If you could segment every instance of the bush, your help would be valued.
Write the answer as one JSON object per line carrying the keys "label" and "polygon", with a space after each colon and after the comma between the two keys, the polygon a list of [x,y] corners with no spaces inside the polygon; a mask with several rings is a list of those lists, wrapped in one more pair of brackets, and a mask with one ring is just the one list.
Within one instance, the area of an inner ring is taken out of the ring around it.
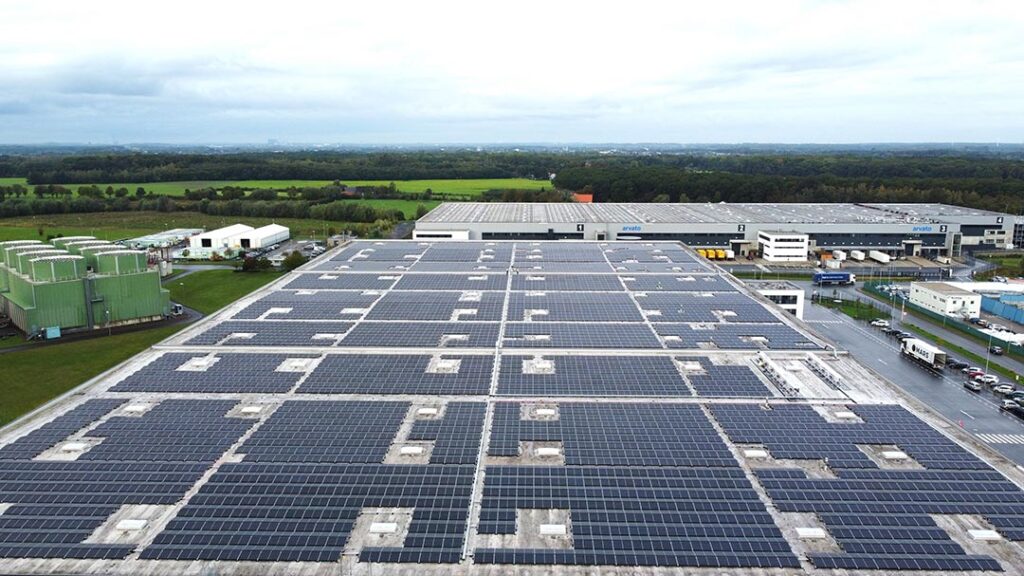
{"label": "bush", "polygon": [[290,271],[295,269],[306,263],[309,260],[298,251],[294,251],[284,259],[282,263],[283,270]]}

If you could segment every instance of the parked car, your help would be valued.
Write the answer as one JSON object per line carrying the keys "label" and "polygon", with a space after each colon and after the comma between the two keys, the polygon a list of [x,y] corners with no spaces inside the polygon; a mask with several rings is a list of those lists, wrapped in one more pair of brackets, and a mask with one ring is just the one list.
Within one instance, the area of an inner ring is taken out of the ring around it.
{"label": "parked car", "polygon": [[1014,385],[1009,384],[1001,384],[992,388],[992,392],[995,394],[1004,396],[1015,391]]}
{"label": "parked car", "polygon": [[1000,382],[997,376],[990,374],[984,374],[982,375],[975,376],[971,379],[986,385],[994,386]]}
{"label": "parked car", "polygon": [[961,369],[962,373],[967,374],[971,376],[978,374],[984,374],[984,371],[979,367],[973,366],[969,366]]}
{"label": "parked car", "polygon": [[989,347],[989,352],[994,355],[1003,355],[1004,351],[1003,347],[997,346],[993,346]]}
{"label": "parked car", "polygon": [[901,332],[900,330],[893,328],[886,328],[882,330],[884,334],[891,336]]}
{"label": "parked car", "polygon": [[988,321],[987,321],[983,319],[979,319],[976,324],[981,327],[986,329],[989,325]]}
{"label": "parked car", "polygon": [[880,319],[875,319],[870,322],[870,325],[875,327],[886,328],[890,326],[889,321],[884,319],[878,318]]}
{"label": "parked car", "polygon": [[955,359],[947,365],[952,369],[961,370],[969,366],[967,363]]}
{"label": "parked car", "polygon": [[1019,418],[1024,419],[1024,408],[1020,404],[1013,400],[1004,400],[999,410],[1001,410],[1018,417]]}
{"label": "parked car", "polygon": [[979,392],[982,390],[982,386],[979,382],[971,380],[966,380],[963,385],[967,389],[975,392]]}

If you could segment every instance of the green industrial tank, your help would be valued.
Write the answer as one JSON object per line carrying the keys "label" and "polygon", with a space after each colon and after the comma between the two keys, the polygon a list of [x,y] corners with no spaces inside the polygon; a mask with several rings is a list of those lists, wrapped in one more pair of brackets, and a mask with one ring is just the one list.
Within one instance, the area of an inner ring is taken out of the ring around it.
{"label": "green industrial tank", "polygon": [[132,274],[146,271],[148,264],[148,257],[146,252],[127,250],[116,250],[118,251],[104,252],[96,255],[96,263],[94,268],[95,274],[106,275],[115,275]]}
{"label": "green industrial tank", "polygon": [[14,266],[9,267],[24,275],[31,276],[32,270],[30,262],[34,259],[46,256],[50,256],[69,255],[66,251],[56,249],[48,245],[39,245],[38,249],[19,253],[14,259]]}
{"label": "green industrial tank", "polygon": [[6,249],[20,246],[35,245],[37,246],[42,245],[42,242],[35,240],[19,240],[15,241],[8,241],[0,242],[0,264],[6,264]]}
{"label": "green industrial tank", "polygon": [[105,246],[110,244],[109,242],[102,240],[86,240],[82,241],[78,241],[66,243],[64,246],[65,250],[74,255],[80,255],[81,250],[87,248],[95,246]]}
{"label": "green industrial tank", "polygon": [[18,260],[18,255],[22,253],[52,248],[50,246],[40,243],[38,244],[25,244],[5,247],[3,251],[4,253],[4,263],[10,270],[17,270]]}
{"label": "green industrial tank", "polygon": [[96,238],[91,236],[71,236],[67,237],[63,237],[55,238],[50,241],[51,244],[59,248],[66,249],[67,244],[75,242],[96,240]]}
{"label": "green industrial tank", "polygon": [[82,256],[64,255],[57,256],[46,256],[32,260],[32,278],[37,282],[58,282],[79,279],[85,276],[86,270],[85,260]]}
{"label": "green industrial tank", "polygon": [[106,244],[86,247],[79,250],[79,255],[85,257],[87,266],[95,271],[96,261],[96,256],[101,253],[122,250],[122,247],[109,243],[104,243]]}

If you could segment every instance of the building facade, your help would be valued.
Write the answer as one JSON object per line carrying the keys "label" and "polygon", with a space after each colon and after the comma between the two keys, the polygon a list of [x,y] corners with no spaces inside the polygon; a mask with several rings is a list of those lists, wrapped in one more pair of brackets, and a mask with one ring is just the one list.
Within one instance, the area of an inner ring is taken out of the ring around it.
{"label": "building facade", "polygon": [[443,203],[417,222],[413,238],[429,239],[494,240],[539,240],[562,239],[609,241],[619,240],[680,241],[696,248],[733,249],[739,257],[759,252],[758,235],[761,231],[783,230],[807,234],[809,250],[878,250],[893,256],[955,256],[981,249],[1003,249],[1013,244],[1015,217],[1006,214],[939,204],[762,204],[694,203],[681,204],[475,203]]}
{"label": "building facade", "polygon": [[953,316],[961,318],[975,318],[980,316],[981,306],[981,295],[948,283],[936,282],[917,282],[911,284],[909,299],[911,303],[936,313],[946,316]]}

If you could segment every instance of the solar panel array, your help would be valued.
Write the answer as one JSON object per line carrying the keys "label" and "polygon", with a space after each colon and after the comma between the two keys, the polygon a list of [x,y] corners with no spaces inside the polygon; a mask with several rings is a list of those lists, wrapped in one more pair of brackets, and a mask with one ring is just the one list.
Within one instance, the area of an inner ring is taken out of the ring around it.
{"label": "solar panel array", "polygon": [[[809,478],[803,469],[783,468],[754,470],[760,482],[780,511],[816,513],[844,552],[809,554],[810,562],[821,568],[949,571],[972,570],[1002,570],[993,557],[969,554],[935,523],[932,514],[968,514],[982,516],[1008,540],[1024,542],[1024,503],[1020,499],[1021,489],[973,455],[897,405],[860,405],[850,408],[863,422],[831,424],[807,405],[774,406],[771,410],[749,405],[716,405],[711,409],[732,441],[764,445],[775,459],[824,460],[837,477],[833,479]],[[894,446],[920,464],[924,469],[883,469],[859,447],[872,445]]]}
{"label": "solar panel array", "polygon": [[[23,571],[124,574],[123,558],[141,572],[307,572],[366,567],[365,573],[412,571],[548,574],[551,565],[575,565],[608,574],[634,573],[635,567],[715,569],[737,574],[885,570],[1006,570],[1008,559],[969,552],[934,519],[939,514],[973,514],[1011,541],[1024,541],[1022,491],[992,467],[899,406],[854,405],[858,422],[829,422],[802,400],[782,396],[755,367],[754,350],[800,354],[821,349],[821,344],[676,243],[358,241],[332,252],[241,304],[186,331],[56,407],[54,417],[31,419],[0,437],[0,559],[31,559]],[[780,523],[782,516],[815,514],[837,549],[806,552]],[[895,446],[915,462],[914,468],[884,467],[866,446]],[[772,457],[761,462],[745,459],[736,444],[762,446]],[[155,506],[160,510],[136,531],[116,526]],[[811,475],[791,462],[822,461],[835,477]],[[565,535],[542,533],[548,522],[562,523]],[[281,568],[268,562],[307,563]]]}

